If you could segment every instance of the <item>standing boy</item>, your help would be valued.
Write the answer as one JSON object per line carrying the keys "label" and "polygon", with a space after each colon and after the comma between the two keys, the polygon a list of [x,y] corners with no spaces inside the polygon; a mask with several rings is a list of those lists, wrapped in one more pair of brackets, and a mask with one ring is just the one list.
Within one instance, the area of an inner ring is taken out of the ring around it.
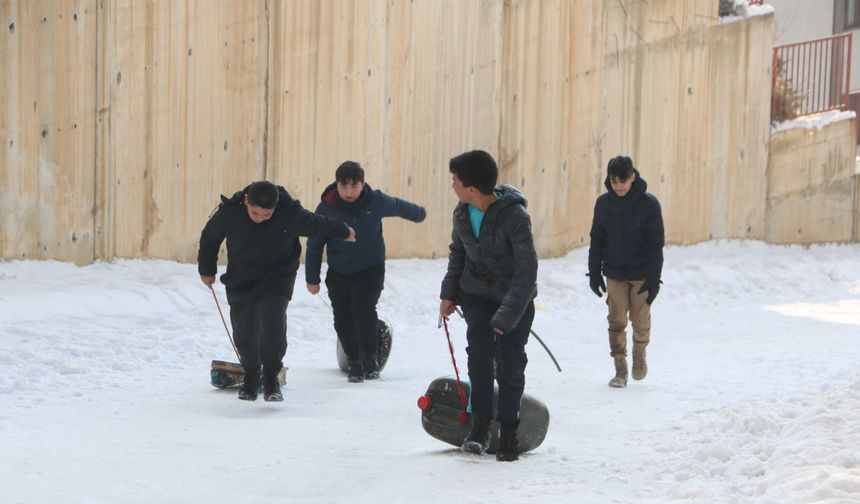
{"label": "standing boy", "polygon": [[528,360],[525,349],[535,312],[533,300],[536,296],[537,259],[529,215],[526,211],[526,200],[520,191],[509,185],[496,186],[498,170],[494,159],[485,151],[470,151],[451,159],[449,165],[453,180],[453,189],[459,201],[453,213],[453,227],[447,272],[441,286],[440,315],[446,317],[454,312],[456,304],[461,306],[467,323],[468,372],[471,385],[472,428],[461,447],[465,451],[482,455],[489,446],[493,413],[494,377],[498,381],[499,389],[496,419],[500,425],[500,435],[496,458],[500,461],[518,460],[519,448],[517,434],[520,406],[525,384],[524,371]]}
{"label": "standing boy", "polygon": [[423,221],[426,215],[424,208],[373,189],[366,183],[364,169],[356,162],[346,161],[337,168],[334,182],[324,190],[316,210],[317,215],[333,217],[346,222],[356,230],[357,242],[353,244],[319,236],[308,239],[305,270],[308,291],[315,296],[320,290],[320,276],[323,247],[327,248],[328,268],[325,280],[332,306],[335,330],[348,361],[348,381],[355,382],[378,378],[377,324],[378,318],[376,307],[384,286],[385,266],[385,248],[382,218],[394,216],[417,222]]}
{"label": "standing boy", "polygon": [[[647,184],[634,167],[631,159],[626,156],[617,156],[608,162],[608,174],[604,184],[608,191],[600,196],[595,203],[588,263],[591,290],[599,297],[607,291],[610,354],[614,360],[616,375],[609,382],[609,386],[617,388],[626,387],[628,374],[625,330],[629,316],[633,329],[633,364],[632,375],[635,380],[642,380],[647,374],[646,348],[650,340],[650,306],[659,292],[663,262],[664,229],[659,200],[647,191]],[[607,277],[604,284],[602,274]]]}
{"label": "standing boy", "polygon": [[235,343],[246,375],[238,395],[239,399],[253,401],[257,398],[261,372],[265,401],[283,401],[277,377],[287,348],[286,331],[286,309],[292,295],[301,252],[298,236],[323,236],[355,242],[355,232],[344,223],[318,216],[306,210],[281,187],[265,180],[251,184],[231,198],[222,196],[220,206],[212,215],[201,233],[198,256],[198,271],[204,284],[211,287],[215,280],[218,253],[223,239],[227,241],[227,270],[220,278],[226,289]]}

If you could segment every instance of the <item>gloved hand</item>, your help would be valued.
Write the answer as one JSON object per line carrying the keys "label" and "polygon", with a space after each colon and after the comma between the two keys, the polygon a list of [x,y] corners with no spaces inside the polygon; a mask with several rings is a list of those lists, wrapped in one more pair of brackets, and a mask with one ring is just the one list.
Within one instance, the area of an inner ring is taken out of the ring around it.
{"label": "gloved hand", "polygon": [[642,294],[647,292],[646,303],[650,306],[654,300],[657,296],[659,292],[661,280],[657,279],[648,277],[645,281],[642,286],[638,291],[637,294]]}
{"label": "gloved hand", "polygon": [[606,291],[606,286],[602,275],[598,272],[593,272],[588,275],[590,278],[590,288],[598,297],[602,297],[601,291],[605,293]]}

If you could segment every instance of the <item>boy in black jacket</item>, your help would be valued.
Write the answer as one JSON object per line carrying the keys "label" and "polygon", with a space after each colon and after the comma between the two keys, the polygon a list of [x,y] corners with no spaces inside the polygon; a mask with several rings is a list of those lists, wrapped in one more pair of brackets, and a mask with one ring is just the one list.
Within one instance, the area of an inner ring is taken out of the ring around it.
{"label": "boy in black jacket", "polygon": [[201,234],[198,256],[198,271],[204,284],[211,287],[215,280],[219,247],[226,237],[227,245],[227,270],[220,278],[226,289],[235,343],[246,375],[239,392],[239,399],[254,401],[257,397],[262,364],[264,400],[281,402],[283,398],[277,378],[287,346],[286,333],[286,308],[292,295],[301,252],[298,237],[320,235],[355,242],[354,229],[339,221],[316,216],[305,209],[282,188],[264,180],[251,184],[231,198],[221,197],[222,202],[206,224]]}
{"label": "boy in black jacket", "polygon": [[519,448],[517,434],[520,406],[525,381],[524,372],[528,360],[525,349],[535,312],[533,300],[536,296],[537,259],[529,215],[526,211],[526,200],[520,191],[509,185],[496,186],[498,170],[494,159],[485,151],[470,151],[451,159],[449,165],[453,178],[453,189],[460,202],[454,210],[452,236],[447,271],[441,286],[440,316],[447,317],[460,305],[467,323],[468,370],[471,387],[472,427],[462,446],[464,451],[482,455],[489,446],[493,411],[494,378],[498,381],[499,389],[496,419],[500,425],[500,435],[496,458],[500,461],[518,460]]}
{"label": "boy in black jacket", "polygon": [[[629,317],[632,323],[634,347],[632,376],[636,380],[642,380],[647,375],[646,348],[650,340],[650,306],[658,294],[663,263],[664,229],[660,204],[656,197],[647,192],[647,184],[634,167],[631,159],[626,156],[617,156],[608,162],[608,173],[605,183],[607,192],[597,198],[590,235],[589,266],[590,288],[599,297],[607,291],[610,353],[614,360],[616,375],[609,381],[609,386],[619,388],[626,387],[628,374],[625,330]],[[607,284],[603,280],[602,273],[607,277]]]}
{"label": "boy in black jacket", "polygon": [[372,189],[366,182],[363,168],[356,162],[346,161],[337,168],[334,181],[323,192],[315,214],[340,219],[353,227],[359,240],[354,244],[319,236],[312,237],[308,240],[305,266],[307,289],[314,296],[320,291],[320,276],[323,247],[327,249],[328,268],[325,280],[332,306],[335,330],[348,361],[348,381],[356,383],[379,377],[377,358],[377,304],[384,286],[385,266],[385,247],[382,219],[386,217],[400,217],[415,222],[422,222],[426,215],[425,208]]}

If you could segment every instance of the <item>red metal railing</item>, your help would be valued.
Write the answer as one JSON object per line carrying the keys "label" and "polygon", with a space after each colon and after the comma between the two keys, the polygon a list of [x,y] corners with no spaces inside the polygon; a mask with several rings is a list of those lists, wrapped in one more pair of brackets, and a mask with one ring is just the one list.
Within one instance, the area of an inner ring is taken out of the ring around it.
{"label": "red metal railing", "polygon": [[847,33],[826,38],[774,47],[772,67],[772,92],[771,121],[787,120],[794,117],[847,107],[850,88],[852,33]]}

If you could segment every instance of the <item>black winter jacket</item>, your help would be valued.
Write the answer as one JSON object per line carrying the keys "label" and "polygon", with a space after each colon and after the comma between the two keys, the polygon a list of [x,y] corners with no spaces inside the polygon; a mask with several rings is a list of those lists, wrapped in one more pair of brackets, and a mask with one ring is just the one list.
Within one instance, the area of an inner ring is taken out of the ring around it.
{"label": "black winter jacket", "polygon": [[537,294],[536,284],[538,264],[530,218],[526,210],[527,202],[520,191],[509,185],[501,185],[496,190],[502,196],[488,208],[483,218],[479,239],[475,238],[469,218],[467,204],[459,203],[454,211],[452,236],[447,272],[442,282],[440,298],[457,302],[460,291],[485,298],[501,304],[491,320],[491,326],[507,331],[517,325],[528,304]]}
{"label": "black winter jacket", "polygon": [[617,280],[639,280],[647,278],[659,281],[663,264],[664,228],[660,203],[653,195],[647,192],[647,182],[640,177],[638,170],[634,170],[636,178],[629,191],[624,197],[619,197],[613,190],[608,176],[605,182],[608,192],[600,195],[595,203],[593,221],[590,233],[591,243],[589,250],[589,274],[593,276],[601,274]]}
{"label": "black winter jacket", "polygon": [[339,197],[335,183],[329,185],[321,195],[321,201],[316,209],[316,214],[341,220],[351,226],[356,232],[356,242],[348,242],[317,236],[308,239],[305,261],[305,275],[307,284],[319,284],[323,247],[327,247],[327,261],[330,269],[342,274],[352,274],[385,263],[385,244],[383,234],[382,219],[386,217],[401,217],[414,222],[422,222],[427,214],[424,208],[401,199],[390,196],[365,184],[362,193],[355,202],[346,202]]}
{"label": "black winter jacket", "polygon": [[228,198],[222,195],[219,207],[210,218],[201,234],[198,256],[198,272],[204,276],[214,276],[217,271],[217,259],[220,246],[225,237],[227,242],[227,268],[221,279],[229,294],[245,291],[255,287],[263,289],[268,293],[281,294],[291,298],[301,253],[301,246],[298,237],[316,235],[344,239],[349,236],[349,228],[345,223],[315,215],[302,207],[299,201],[292,198],[283,187],[278,186],[279,200],[271,218],[259,224],[253,222],[248,214],[248,209],[244,202],[247,187]]}

